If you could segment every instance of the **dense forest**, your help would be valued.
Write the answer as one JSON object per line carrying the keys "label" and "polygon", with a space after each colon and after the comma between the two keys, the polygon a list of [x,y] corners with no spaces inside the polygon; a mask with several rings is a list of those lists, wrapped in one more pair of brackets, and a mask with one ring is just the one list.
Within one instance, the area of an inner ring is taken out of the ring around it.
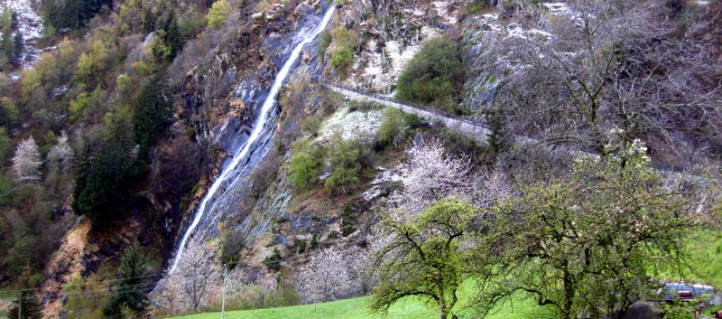
{"label": "dense forest", "polygon": [[[510,302],[530,303],[533,314],[562,318],[688,318],[697,303],[717,311],[722,278],[717,263],[722,262],[722,204],[719,184],[722,170],[722,2],[689,0],[447,1],[415,0],[314,1],[180,0],[14,0],[0,4],[0,159],[4,164],[0,182],[0,318],[157,318],[209,311],[250,309],[311,304],[368,295],[370,314],[390,314],[395,305],[419,299],[441,319],[495,316]],[[666,295],[669,282],[693,282],[713,290],[684,300]]]}

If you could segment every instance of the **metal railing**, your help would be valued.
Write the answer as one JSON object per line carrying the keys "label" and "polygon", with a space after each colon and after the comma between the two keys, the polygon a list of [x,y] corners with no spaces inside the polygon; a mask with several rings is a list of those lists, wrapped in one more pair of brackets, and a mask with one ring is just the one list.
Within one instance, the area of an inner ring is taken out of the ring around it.
{"label": "metal railing", "polygon": [[473,126],[477,126],[485,129],[489,129],[482,122],[469,119],[431,107],[379,94],[370,92],[366,90],[358,88],[353,88],[339,83],[335,83],[316,77],[312,77],[312,81],[323,85],[333,89],[334,88],[348,91],[371,98],[397,104],[422,111],[434,114],[435,115],[451,119],[455,121],[462,122]]}

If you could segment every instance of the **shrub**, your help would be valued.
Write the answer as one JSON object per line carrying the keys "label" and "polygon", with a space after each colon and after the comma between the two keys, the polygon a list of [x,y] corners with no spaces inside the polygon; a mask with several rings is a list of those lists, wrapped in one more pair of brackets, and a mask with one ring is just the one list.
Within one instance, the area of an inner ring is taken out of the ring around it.
{"label": "shrub", "polygon": [[322,32],[319,35],[320,40],[316,48],[317,52],[317,55],[320,60],[323,61],[326,51],[332,40],[331,32],[327,29]]}
{"label": "shrub", "polygon": [[377,141],[384,146],[391,144],[395,147],[398,147],[400,141],[404,138],[405,132],[405,126],[406,122],[401,111],[393,108],[389,108],[384,112],[382,125],[380,125],[377,137]]}
{"label": "shrub", "polygon": [[229,3],[225,0],[221,0],[214,3],[208,14],[208,24],[210,28],[217,29],[221,27],[225,22],[230,14],[232,9]]}
{"label": "shrub", "polygon": [[353,59],[354,45],[357,40],[355,35],[350,31],[342,27],[336,30],[333,34],[333,41],[335,45],[335,49],[331,53],[331,66],[337,69],[342,69],[350,65]]}
{"label": "shrub", "polygon": [[324,149],[319,146],[311,144],[307,139],[301,139],[294,143],[292,148],[293,154],[290,160],[290,173],[291,177],[294,182],[296,189],[301,190],[307,189],[318,177],[321,170],[321,166],[324,155]]}
{"label": "shrub", "polygon": [[408,64],[406,68],[399,78],[398,85],[398,98],[419,103],[431,104],[456,113],[456,106],[461,99],[461,93],[463,88],[464,72],[460,56],[460,49],[458,44],[445,37],[437,37],[424,42],[421,49]]}
{"label": "shrub", "polygon": [[324,188],[328,191],[334,193],[341,193],[346,194],[350,188],[356,185],[359,181],[359,173],[361,169],[361,165],[359,161],[360,152],[353,142],[344,140],[338,135],[334,135],[331,142],[328,161],[330,166],[331,174],[325,181]]}

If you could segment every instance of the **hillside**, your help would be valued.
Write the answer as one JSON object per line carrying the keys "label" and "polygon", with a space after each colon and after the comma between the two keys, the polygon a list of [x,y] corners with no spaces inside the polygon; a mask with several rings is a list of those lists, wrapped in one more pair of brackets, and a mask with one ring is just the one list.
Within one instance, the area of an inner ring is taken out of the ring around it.
{"label": "hillside", "polygon": [[[584,317],[611,318],[687,316],[695,303],[719,308],[722,213],[722,2],[689,0],[442,1],[218,0],[21,0],[0,2],[0,191],[0,315],[29,318],[204,318],[221,308],[223,287],[230,316],[348,318],[376,318],[386,308],[392,318],[442,317],[526,318],[529,311],[563,319]],[[673,281],[690,281],[707,290],[658,293]],[[658,300],[684,299],[666,304]]]}

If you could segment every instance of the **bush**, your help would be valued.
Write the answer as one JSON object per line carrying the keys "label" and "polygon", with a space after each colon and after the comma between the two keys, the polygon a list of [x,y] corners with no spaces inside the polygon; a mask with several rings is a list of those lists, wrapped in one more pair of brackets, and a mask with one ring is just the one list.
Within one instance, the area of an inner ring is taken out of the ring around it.
{"label": "bush", "polygon": [[214,3],[208,14],[208,24],[210,28],[217,29],[221,27],[225,22],[230,14],[232,9],[229,3],[225,0],[221,0]]}
{"label": "bush", "polygon": [[403,113],[399,110],[393,108],[389,108],[384,112],[383,121],[379,128],[377,138],[377,142],[384,146],[391,144],[395,147],[398,147],[400,141],[403,140],[405,133],[405,126],[406,122]]}
{"label": "bush", "polygon": [[431,104],[444,109],[448,112],[457,112],[456,107],[460,101],[464,78],[464,71],[460,56],[460,48],[458,44],[445,37],[437,37],[424,42],[421,49],[408,64],[406,68],[399,78],[398,85],[398,98],[418,103]]}
{"label": "bush", "polygon": [[326,51],[332,40],[331,32],[327,29],[325,30],[319,34],[319,42],[316,48],[317,52],[317,55],[320,60],[323,61]]}
{"label": "bush", "polygon": [[316,181],[321,170],[321,166],[324,155],[324,149],[320,146],[311,144],[307,139],[301,139],[293,144],[293,154],[290,160],[290,173],[291,177],[294,182],[296,189],[301,190],[305,190]]}
{"label": "bush", "polygon": [[355,35],[350,31],[342,27],[342,28],[336,30],[333,34],[333,41],[335,45],[335,49],[331,53],[331,66],[337,69],[343,69],[350,65],[353,59],[354,45],[357,40]]}
{"label": "bush", "polygon": [[330,165],[331,175],[325,180],[324,188],[328,191],[334,193],[341,193],[346,194],[354,186],[359,183],[359,174],[361,167],[359,160],[360,151],[352,141],[345,141],[338,135],[334,135],[331,142],[328,161]]}

